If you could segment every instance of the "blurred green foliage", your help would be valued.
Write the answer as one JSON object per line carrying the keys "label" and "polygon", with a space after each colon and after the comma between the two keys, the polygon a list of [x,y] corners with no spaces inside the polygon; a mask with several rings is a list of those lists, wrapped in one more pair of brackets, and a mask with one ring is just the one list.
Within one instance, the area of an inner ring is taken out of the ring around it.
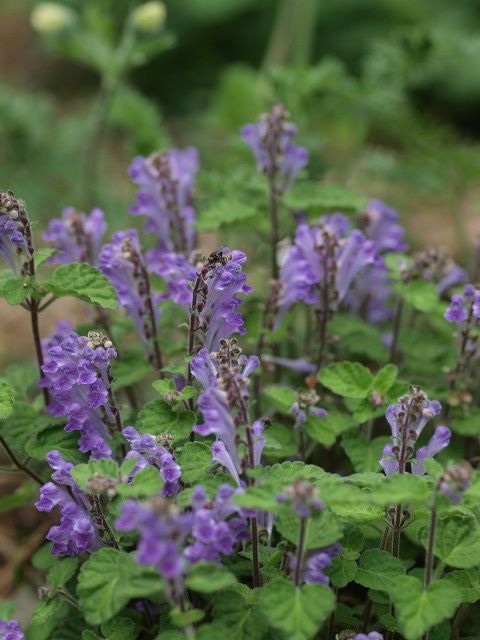
{"label": "blurred green foliage", "polygon": [[[457,210],[480,179],[478,110],[480,106],[480,75],[477,70],[480,51],[480,5],[463,0],[337,0],[333,3],[312,0],[166,0],[166,25],[152,33],[132,33],[128,15],[142,2],[125,0],[66,0],[62,3],[75,12],[75,22],[61,34],[32,35],[29,44],[38,55],[43,74],[29,68],[31,57],[25,55],[25,71],[19,80],[4,81],[0,86],[0,131],[3,188],[11,188],[26,199],[35,216],[46,219],[68,203],[87,208],[95,200],[119,226],[127,219],[125,203],[132,199],[132,188],[125,176],[131,155],[147,153],[170,144],[194,144],[200,147],[202,163],[212,174],[200,178],[199,199],[206,208],[207,227],[213,206],[232,192],[239,194],[238,218],[246,218],[241,175],[230,170],[244,159],[245,175],[252,178],[251,158],[239,139],[239,127],[279,100],[286,104],[299,128],[299,139],[311,150],[310,176],[348,186],[365,195],[381,195],[407,211],[418,208],[419,202],[437,203],[452,216],[461,246],[467,239]],[[12,12],[25,22],[36,1],[6,2],[2,12]]]}

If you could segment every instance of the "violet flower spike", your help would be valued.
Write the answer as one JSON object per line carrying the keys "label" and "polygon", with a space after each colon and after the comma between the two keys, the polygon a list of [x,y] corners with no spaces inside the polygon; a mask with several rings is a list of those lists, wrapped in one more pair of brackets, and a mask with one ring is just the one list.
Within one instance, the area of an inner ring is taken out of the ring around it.
{"label": "violet flower spike", "polygon": [[72,207],[63,209],[61,218],[50,220],[47,231],[43,235],[44,239],[52,243],[54,248],[58,250],[57,254],[50,258],[49,262],[65,264],[73,262],[84,262],[96,267],[99,253],[107,227],[103,211],[95,207],[88,215],[77,211]]}
{"label": "violet flower spike", "polygon": [[140,186],[135,204],[129,209],[132,214],[146,216],[145,230],[156,234],[159,250],[169,252],[182,252],[189,255],[194,248],[195,236],[194,232],[195,212],[193,205],[194,180],[198,169],[198,154],[195,148],[190,147],[182,150],[172,149],[164,153],[153,154],[147,158],[135,157],[129,168],[129,177]]}
{"label": "violet flower spike", "polygon": [[0,620],[0,640],[25,640],[25,636],[23,631],[17,619],[10,619],[8,620]]}

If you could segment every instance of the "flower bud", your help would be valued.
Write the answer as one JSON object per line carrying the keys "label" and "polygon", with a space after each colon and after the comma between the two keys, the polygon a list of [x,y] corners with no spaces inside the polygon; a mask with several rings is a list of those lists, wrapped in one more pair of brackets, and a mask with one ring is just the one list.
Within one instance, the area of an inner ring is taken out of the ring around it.
{"label": "flower bud", "polygon": [[137,30],[148,33],[153,33],[161,29],[165,21],[166,13],[166,8],[163,2],[152,0],[137,7],[132,13],[132,23]]}
{"label": "flower bud", "polygon": [[33,29],[41,33],[50,34],[56,34],[72,26],[76,19],[76,15],[73,10],[60,4],[52,2],[45,2],[37,5],[32,11],[30,18],[30,22]]}

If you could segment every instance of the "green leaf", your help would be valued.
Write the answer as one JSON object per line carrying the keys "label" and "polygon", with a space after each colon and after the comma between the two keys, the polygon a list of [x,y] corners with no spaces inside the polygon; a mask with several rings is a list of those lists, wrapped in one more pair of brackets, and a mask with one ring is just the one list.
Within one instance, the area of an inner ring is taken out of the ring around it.
{"label": "green leaf", "polygon": [[359,363],[345,361],[329,365],[321,370],[318,377],[321,383],[326,387],[338,395],[358,399],[366,398],[372,386],[373,377],[369,370]]}
{"label": "green leaf", "polygon": [[75,575],[79,562],[78,558],[65,558],[57,561],[50,570],[47,577],[47,582],[51,587],[58,588],[62,587]]}
{"label": "green leaf", "polygon": [[447,573],[444,579],[453,582],[459,590],[462,596],[462,601],[470,603],[474,603],[480,600],[480,569],[476,568],[471,568],[466,570],[458,570]]}
{"label": "green leaf", "polygon": [[216,230],[227,225],[244,221],[252,218],[258,216],[258,209],[250,204],[235,200],[223,198],[207,207],[201,214],[196,226],[198,231],[209,231]]}
{"label": "green leaf", "polygon": [[426,591],[419,579],[409,576],[400,576],[391,585],[390,592],[395,608],[401,632],[409,640],[417,640],[429,629],[444,620],[452,617],[457,607],[461,602],[461,595],[458,589],[452,582],[445,579],[432,582]]}
{"label": "green leaf", "polygon": [[333,592],[322,584],[311,584],[297,587],[290,581],[280,578],[267,583],[260,594],[259,605],[271,626],[285,634],[291,640],[308,640],[314,636],[323,622],[334,608],[335,600]]}
{"label": "green leaf", "polygon": [[45,624],[51,616],[59,617],[67,611],[69,607],[65,601],[59,597],[56,597],[49,600],[38,602],[34,610],[30,623],[33,627]]}
{"label": "green leaf", "polygon": [[32,277],[23,277],[19,278],[13,278],[6,281],[3,285],[3,295],[8,303],[11,305],[16,305],[22,303],[25,299],[31,295],[34,290],[33,281]]}
{"label": "green leaf", "polygon": [[[457,568],[470,568],[478,565],[480,556],[480,527],[472,514],[457,513],[442,518],[438,518],[437,522],[435,539],[434,554],[449,566]],[[424,537],[426,537],[426,531]]]}
{"label": "green leaf", "polygon": [[182,470],[182,481],[189,484],[195,484],[198,480],[207,475],[212,465],[212,456],[210,447],[206,443],[198,442],[187,442],[183,447],[177,456],[177,461]]}
{"label": "green leaf", "polygon": [[346,211],[359,211],[365,207],[367,200],[362,196],[358,195],[344,187],[330,184],[325,184],[317,182],[303,181],[296,184],[293,189],[284,195],[284,202],[287,207],[297,210],[299,209],[317,212]]}
{"label": "green leaf", "polygon": [[12,390],[8,383],[4,380],[0,380],[0,419],[5,419],[12,415],[14,407],[14,395]]}
{"label": "green leaf", "polygon": [[356,561],[347,559],[342,555],[333,558],[330,566],[326,571],[333,585],[338,588],[343,588],[353,580],[354,580],[358,570]]}
{"label": "green leaf", "polygon": [[379,393],[383,396],[388,392],[395,382],[397,378],[398,374],[398,368],[392,364],[388,364],[380,369],[375,376],[373,382],[373,389]]}
{"label": "green leaf", "polygon": [[42,429],[30,437],[25,447],[27,454],[38,460],[44,461],[47,453],[53,449],[57,450],[68,460],[74,463],[79,463],[84,461],[86,456],[79,451],[78,446],[78,434],[74,432],[66,432],[61,424],[50,425]]}
{"label": "green leaf", "polygon": [[439,295],[436,287],[433,283],[423,280],[418,279],[407,282],[398,282],[394,284],[394,291],[416,310],[427,313],[435,311],[439,304]]}
{"label": "green leaf", "polygon": [[307,419],[303,426],[311,438],[327,446],[331,446],[335,441],[337,437],[355,425],[355,422],[351,415],[337,411],[328,411],[327,415],[322,418],[311,416]]}
{"label": "green leaf", "polygon": [[138,414],[136,426],[141,433],[148,433],[154,435],[164,433],[172,435],[174,444],[188,439],[192,431],[196,418],[194,413],[190,411],[178,411],[162,400],[156,400],[148,402]]}
{"label": "green leaf", "polygon": [[270,401],[278,412],[285,414],[290,414],[290,409],[297,399],[297,395],[294,390],[289,387],[276,385],[268,385],[262,391],[263,395]]}
{"label": "green leaf", "polygon": [[213,601],[213,620],[224,625],[229,629],[229,639],[236,640],[261,640],[264,636],[267,624],[263,615],[258,606],[258,596],[261,591],[257,589],[253,591],[243,584],[238,584],[233,588],[225,589],[216,595]]}
{"label": "green leaf", "polygon": [[71,263],[57,268],[49,281],[43,283],[44,288],[58,297],[65,296],[73,296],[90,303],[95,304],[105,309],[110,309],[114,310],[118,307],[117,294],[107,278],[100,270],[85,263]]}
{"label": "green leaf", "polygon": [[150,374],[151,367],[144,357],[136,354],[124,354],[122,351],[121,357],[112,361],[112,375],[114,379],[112,386],[114,391],[133,385],[142,381]]}
{"label": "green leaf", "polygon": [[163,486],[163,480],[158,469],[151,467],[146,467],[137,473],[136,472],[131,484],[123,484],[117,485],[117,494],[127,497],[148,497],[159,494]]}
{"label": "green leaf", "polygon": [[39,269],[45,262],[58,253],[58,249],[46,248],[36,248],[34,253],[35,269]]}
{"label": "green leaf", "polygon": [[225,568],[212,563],[205,562],[201,562],[194,565],[191,570],[186,582],[187,587],[195,591],[209,594],[230,587],[236,583],[236,577]]}
{"label": "green leaf", "polygon": [[125,606],[130,599],[148,597],[162,590],[162,583],[158,574],[152,569],[138,565],[131,554],[112,548],[103,548],[91,555],[89,559],[83,564],[79,575],[77,591],[79,598],[79,603],[88,623],[94,625],[101,624],[109,620]]}
{"label": "green leaf", "polygon": [[356,582],[368,588],[383,591],[388,591],[392,583],[394,583],[398,577],[405,575],[405,568],[402,563],[388,552],[377,549],[366,549],[360,557],[359,567],[355,579]]}
{"label": "green leaf", "polygon": [[381,468],[379,462],[382,456],[384,445],[391,441],[391,438],[382,436],[375,438],[370,441],[359,431],[351,431],[343,436],[341,443],[344,450],[348,457],[351,461],[355,471],[360,473],[374,471],[380,471]]}
{"label": "green leaf", "polygon": [[140,628],[133,619],[123,616],[116,616],[101,626],[101,631],[107,640],[136,640],[140,632]]}
{"label": "green leaf", "polygon": [[[305,540],[304,546],[305,550],[318,548],[326,546],[338,540],[342,534],[342,523],[330,508],[325,508],[320,512],[308,518],[306,523]],[[300,520],[297,514],[293,512],[290,508],[285,508],[275,521],[275,525],[281,535],[294,544],[298,543],[300,527]]]}
{"label": "green leaf", "polygon": [[99,460],[91,460],[87,463],[77,464],[71,471],[71,475],[83,491],[89,493],[93,493],[88,487],[88,482],[96,473],[117,480],[119,477],[119,468],[117,463],[111,459],[101,459]]}
{"label": "green leaf", "polygon": [[205,612],[201,609],[193,608],[185,610],[181,610],[178,606],[170,610],[169,615],[172,623],[178,626],[183,627],[194,624],[202,620],[205,616]]}

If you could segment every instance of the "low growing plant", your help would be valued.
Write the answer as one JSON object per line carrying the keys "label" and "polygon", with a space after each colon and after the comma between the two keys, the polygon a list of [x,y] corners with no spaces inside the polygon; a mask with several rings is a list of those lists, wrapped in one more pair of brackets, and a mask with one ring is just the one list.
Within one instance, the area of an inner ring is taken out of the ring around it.
{"label": "low growing plant", "polygon": [[[0,383],[0,441],[12,466],[26,474],[25,484],[0,504],[4,510],[29,500],[35,487],[37,508],[55,521],[32,560],[40,583],[39,600],[25,634],[30,639],[175,640],[179,638],[309,639],[456,638],[476,633],[469,606],[480,598],[479,474],[475,469],[479,430],[478,375],[480,291],[444,252],[433,249],[411,255],[396,211],[376,199],[367,202],[340,188],[326,187],[304,177],[309,153],[294,143],[295,128],[281,104],[241,132],[257,163],[259,179],[244,187],[267,204],[213,209],[199,218],[221,231],[228,223],[258,227],[260,252],[246,234],[233,234],[236,248],[215,247],[205,256],[198,249],[194,182],[199,163],[195,148],[175,149],[134,159],[128,173],[139,189],[130,213],[145,220],[143,239],[135,228],[116,232],[107,240],[104,213],[97,208],[86,214],[67,207],[43,235],[50,248],[35,247],[26,206],[10,192],[0,194],[0,256],[4,261],[0,290],[7,302],[30,316],[38,370],[32,377],[30,364],[8,366]],[[68,295],[81,300],[86,318],[76,327],[62,320],[53,335],[44,336],[41,327],[42,310]],[[14,616],[13,603],[1,604],[0,638],[15,640],[26,637]],[[258,282],[252,294],[249,263]],[[293,240],[285,242],[294,224]]]}

